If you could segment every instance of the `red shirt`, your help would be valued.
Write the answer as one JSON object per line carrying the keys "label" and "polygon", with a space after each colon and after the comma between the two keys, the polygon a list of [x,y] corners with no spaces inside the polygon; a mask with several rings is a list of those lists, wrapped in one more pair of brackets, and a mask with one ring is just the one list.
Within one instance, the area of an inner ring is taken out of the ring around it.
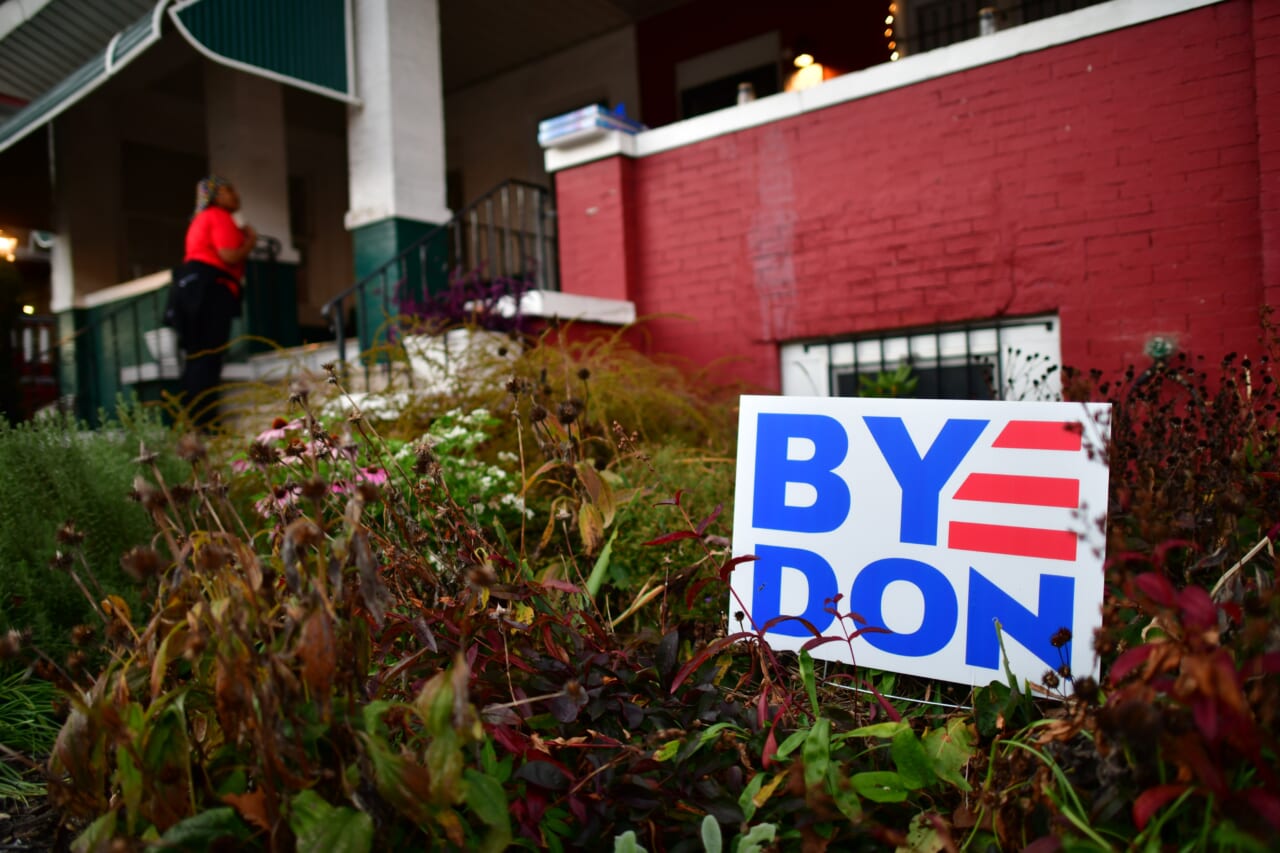
{"label": "red shirt", "polygon": [[211,205],[196,215],[188,227],[185,244],[185,260],[203,262],[225,271],[238,282],[243,278],[245,263],[229,264],[218,255],[218,249],[237,249],[244,245],[245,235],[227,210]]}

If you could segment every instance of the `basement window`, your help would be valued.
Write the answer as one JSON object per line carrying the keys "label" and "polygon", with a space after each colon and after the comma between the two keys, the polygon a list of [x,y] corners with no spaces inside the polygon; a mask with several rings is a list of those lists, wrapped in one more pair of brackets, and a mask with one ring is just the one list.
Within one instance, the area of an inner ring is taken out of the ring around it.
{"label": "basement window", "polygon": [[886,334],[841,337],[786,343],[780,349],[783,395],[858,396],[881,376],[902,368],[912,383],[911,397],[934,399],[1058,400],[1061,395],[1059,321],[1054,315],[995,320]]}

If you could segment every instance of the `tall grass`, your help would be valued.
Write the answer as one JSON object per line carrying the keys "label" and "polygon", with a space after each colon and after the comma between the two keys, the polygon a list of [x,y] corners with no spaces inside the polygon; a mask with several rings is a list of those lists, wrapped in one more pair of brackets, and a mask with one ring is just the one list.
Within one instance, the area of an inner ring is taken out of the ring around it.
{"label": "tall grass", "polygon": [[42,783],[35,781],[23,766],[27,760],[34,761],[48,754],[56,737],[59,727],[53,711],[55,692],[53,685],[41,679],[30,678],[20,671],[0,679],[0,800],[16,800],[25,802],[28,798],[43,795],[45,787]]}

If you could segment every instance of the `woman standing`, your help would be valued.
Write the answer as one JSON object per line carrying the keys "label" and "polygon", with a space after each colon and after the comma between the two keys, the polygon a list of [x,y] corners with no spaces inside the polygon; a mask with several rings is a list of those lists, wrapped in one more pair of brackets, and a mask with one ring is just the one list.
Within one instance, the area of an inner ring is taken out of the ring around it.
{"label": "woman standing", "polygon": [[239,194],[231,183],[217,176],[201,179],[197,186],[195,214],[186,233],[184,263],[176,283],[181,290],[192,288],[196,310],[184,312],[189,315],[180,332],[186,360],[180,385],[184,404],[190,408],[193,424],[206,428],[218,413],[216,393],[232,321],[240,312],[240,301],[245,262],[255,245],[258,233],[250,226],[239,227],[231,215],[240,208]]}

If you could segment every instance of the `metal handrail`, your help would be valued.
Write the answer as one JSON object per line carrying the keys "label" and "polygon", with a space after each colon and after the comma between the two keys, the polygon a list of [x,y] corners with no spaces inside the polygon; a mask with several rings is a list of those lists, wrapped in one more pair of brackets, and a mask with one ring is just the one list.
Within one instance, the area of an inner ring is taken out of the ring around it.
{"label": "metal handrail", "polygon": [[[87,389],[77,388],[77,396],[104,404],[104,376],[111,376],[110,386],[114,394],[126,387],[121,378],[121,370],[127,366],[140,367],[153,359],[161,368],[164,362],[163,353],[151,358],[144,341],[143,318],[144,307],[158,328],[162,324],[165,304],[168,296],[168,285],[162,284],[154,289],[124,298],[104,309],[93,320],[64,337],[55,340],[46,348],[36,353],[34,361],[59,365],[62,349],[70,343],[80,340],[92,341],[109,331],[109,352],[104,342],[101,360],[89,365],[86,371],[76,371],[78,379],[86,381]],[[274,262],[280,253],[282,244],[278,238],[260,234],[250,258],[254,260]],[[82,405],[79,416],[91,423],[96,417],[96,412]],[[121,327],[134,332],[127,344],[121,341]],[[133,356],[132,366],[123,364],[124,357]],[[157,378],[164,378],[162,369],[157,369]]]}
{"label": "metal handrail", "polygon": [[[411,287],[423,294],[431,288],[428,270],[432,251],[443,237],[445,262],[437,274],[452,272],[454,276],[473,274],[531,278],[539,289],[559,290],[554,221],[555,213],[550,192],[544,186],[509,178],[455,212],[450,220],[431,229],[390,259],[330,299],[320,308],[335,336],[339,365],[347,364],[345,303],[355,296],[360,306],[365,304],[363,297],[371,287],[380,287],[384,322],[391,325],[401,312],[392,310],[393,290],[397,299],[403,299]],[[370,318],[365,318],[366,329]]]}

